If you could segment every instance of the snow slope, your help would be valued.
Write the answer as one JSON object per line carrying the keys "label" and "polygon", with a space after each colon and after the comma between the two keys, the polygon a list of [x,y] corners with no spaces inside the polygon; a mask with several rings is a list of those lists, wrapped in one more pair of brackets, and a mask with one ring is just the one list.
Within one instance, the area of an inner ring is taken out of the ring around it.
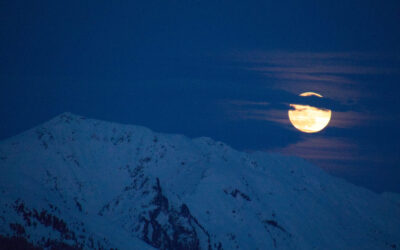
{"label": "snow slope", "polygon": [[396,249],[400,247],[400,206],[397,202],[334,177],[298,158],[258,152],[250,154],[236,151],[225,144],[208,138],[191,139],[178,135],[159,134],[143,127],[118,124],[89,119],[68,113],[65,113],[44,124],[0,143],[0,226],[1,244],[10,244],[11,240],[20,241],[24,239],[32,245],[50,249],[63,247],[93,249],[305,249]]}

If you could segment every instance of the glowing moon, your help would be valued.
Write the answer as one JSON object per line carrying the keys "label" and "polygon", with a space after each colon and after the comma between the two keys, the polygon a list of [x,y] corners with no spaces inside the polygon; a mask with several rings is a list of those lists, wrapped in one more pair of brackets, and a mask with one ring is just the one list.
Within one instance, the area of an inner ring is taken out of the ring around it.
{"label": "glowing moon", "polygon": [[[331,117],[331,110],[327,109],[322,109],[308,105],[290,104],[293,109],[289,110],[288,113],[289,119],[293,126],[297,129],[303,132],[308,133],[315,133],[320,131],[326,127],[330,121]],[[322,95],[312,92],[306,92],[299,95],[302,96],[316,96],[322,99]]]}

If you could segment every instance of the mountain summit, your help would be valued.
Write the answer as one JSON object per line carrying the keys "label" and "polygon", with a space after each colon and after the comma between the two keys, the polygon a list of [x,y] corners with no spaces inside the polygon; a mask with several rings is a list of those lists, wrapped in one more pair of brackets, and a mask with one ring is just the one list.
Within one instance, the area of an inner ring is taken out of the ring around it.
{"label": "mountain summit", "polygon": [[245,249],[396,249],[400,247],[400,204],[394,199],[390,199],[332,176],[301,159],[262,152],[250,153],[239,152],[220,142],[207,138],[190,139],[184,136],[155,133],[144,127],[125,125],[89,119],[68,113],[65,113],[44,124],[0,143],[0,249],[14,248],[35,249],[205,249]]}

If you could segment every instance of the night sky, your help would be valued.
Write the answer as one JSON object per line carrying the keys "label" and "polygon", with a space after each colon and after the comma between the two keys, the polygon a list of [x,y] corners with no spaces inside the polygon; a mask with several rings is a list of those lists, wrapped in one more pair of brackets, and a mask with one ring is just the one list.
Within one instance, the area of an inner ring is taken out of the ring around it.
{"label": "night sky", "polygon": [[[225,142],[238,150],[253,151],[269,151],[304,157],[329,172],[377,192],[390,191],[400,192],[400,31],[400,0],[372,1],[294,1],[147,1],[0,1],[0,139],[4,139],[29,129],[67,111],[92,118],[145,126],[157,132],[185,134],[190,137],[206,136]],[[292,126],[287,117],[290,103],[313,104],[333,110],[331,123],[323,131],[313,134],[302,133]],[[312,91],[322,94],[324,98],[298,98],[299,93]]]}

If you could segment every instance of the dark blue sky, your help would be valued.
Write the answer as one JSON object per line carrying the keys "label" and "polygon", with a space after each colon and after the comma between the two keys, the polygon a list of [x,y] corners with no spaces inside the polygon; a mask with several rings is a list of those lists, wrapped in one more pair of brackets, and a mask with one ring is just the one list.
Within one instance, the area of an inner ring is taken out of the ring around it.
{"label": "dark blue sky", "polygon": [[[184,134],[191,137],[208,136],[225,142],[240,150],[266,150],[304,157],[332,173],[379,192],[386,191],[400,192],[400,115],[398,110],[400,85],[400,1],[294,1],[93,1],[89,2],[75,1],[1,1],[0,9],[0,140],[9,137],[41,123],[63,112],[67,111],[94,118],[147,126],[155,131]],[[294,129],[287,121],[288,104],[305,102],[333,109],[333,118],[329,126],[319,134],[303,134]],[[306,91],[315,91],[325,96],[324,100],[301,100],[296,95]]]}

